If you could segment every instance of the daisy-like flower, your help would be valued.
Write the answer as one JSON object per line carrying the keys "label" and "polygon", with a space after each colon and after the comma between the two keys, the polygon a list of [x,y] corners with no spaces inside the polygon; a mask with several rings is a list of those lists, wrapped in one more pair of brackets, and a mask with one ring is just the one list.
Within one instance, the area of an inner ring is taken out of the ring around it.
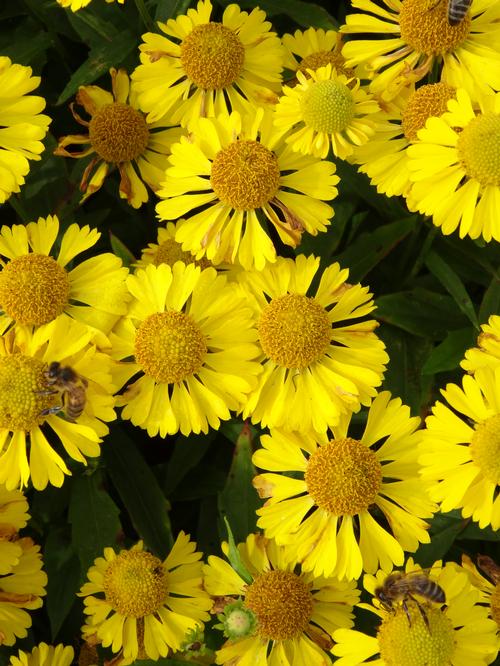
{"label": "daisy-like flower", "polygon": [[[336,666],[356,666],[362,664],[377,664],[381,666],[421,666],[425,665],[448,666],[481,666],[493,662],[497,653],[496,624],[488,617],[488,610],[480,604],[480,595],[468,579],[467,573],[452,563],[443,566],[438,562],[423,573],[445,593],[446,604],[442,605],[428,598],[417,593],[405,601],[406,609],[400,601],[391,608],[384,608],[375,596],[372,604],[359,604],[380,618],[376,636],[349,629],[339,629],[334,634],[335,645],[331,652],[338,658],[335,662]],[[383,586],[386,580],[386,572],[379,571],[376,576],[365,576],[364,586],[373,596],[378,587]],[[409,559],[405,574],[410,585],[414,575],[422,575],[422,570]]]}
{"label": "daisy-like flower", "polygon": [[134,89],[138,92],[140,107],[147,112],[149,122],[157,120],[167,113],[172,121],[186,126],[201,116],[215,116],[222,112],[238,111],[242,113],[254,107],[276,103],[281,84],[283,48],[262,10],[255,8],[249,13],[243,11],[235,4],[227,5],[220,23],[211,21],[212,5],[210,0],[200,0],[196,8],[188,9],[187,14],[157,25],[166,36],[148,32],[143,36],[144,42],[141,46],[141,64],[132,75]]}
{"label": "daisy-like flower", "polygon": [[13,655],[9,662],[9,666],[72,666],[74,655],[74,651],[72,647],[59,644],[54,647],[42,642],[29,653],[20,650],[17,657]]}
{"label": "daisy-like flower", "polygon": [[216,265],[222,262],[240,263],[244,268],[263,269],[266,262],[276,261],[276,249],[262,222],[263,217],[274,227],[283,243],[296,248],[304,230],[315,236],[320,231],[325,231],[334,211],[326,202],[337,197],[335,164],[309,156],[299,156],[286,144],[282,134],[272,126],[272,115],[260,109],[244,120],[236,113],[215,119],[201,118],[193,129],[193,134],[173,146],[163,188],[157,193],[164,199],[155,207],[161,219],[174,220],[195,209],[201,209],[184,222],[176,231],[176,241],[181,242],[184,250],[195,254],[198,259],[205,256]]}
{"label": "daisy-like flower", "polygon": [[415,552],[420,543],[429,543],[428,525],[424,519],[432,517],[434,506],[425,493],[425,485],[420,478],[417,447],[421,438],[419,417],[410,417],[409,408],[383,391],[372,401],[363,435],[358,439],[348,435],[350,416],[344,417],[339,425],[333,428],[331,437],[296,432],[288,433],[276,430],[261,438],[263,448],[254,453],[253,462],[259,468],[271,471],[254,477],[254,485],[262,498],[270,498],[258,512],[259,518],[257,524],[268,536],[289,547],[305,570],[313,571],[315,575],[332,575],[349,579],[358,578],[363,570],[372,573],[380,566],[386,573],[404,562],[404,551]]}
{"label": "daisy-like flower", "polygon": [[334,30],[327,31],[311,27],[304,31],[297,30],[294,35],[288,34],[283,35],[282,40],[285,50],[284,67],[294,72],[300,71],[308,78],[307,69],[314,71],[329,64],[339,73],[351,78],[355,75],[354,69],[345,67],[345,60],[341,53],[343,44],[341,33]]}
{"label": "daisy-like flower", "polygon": [[335,156],[344,159],[351,156],[356,146],[364,145],[374,133],[376,123],[369,117],[380,111],[379,104],[371,95],[361,88],[359,79],[345,77],[329,64],[314,71],[309,69],[308,76],[297,70],[298,84],[292,87],[284,85],[283,94],[275,109],[275,125],[289,133],[286,140],[296,152],[321,158],[326,158],[331,147]]}
{"label": "daisy-like flower", "polygon": [[405,87],[393,101],[384,104],[384,111],[376,116],[377,124],[375,133],[369,142],[357,148],[352,161],[359,165],[359,171],[367,174],[378,192],[391,196],[408,195],[412,184],[406,148],[417,140],[417,132],[424,127],[428,118],[441,115],[447,111],[447,102],[455,96],[455,89],[444,83],[424,84],[415,91],[412,85]]}
{"label": "daisy-like flower", "polygon": [[[325,651],[332,646],[331,634],[339,627],[353,627],[352,607],[359,601],[359,593],[354,582],[341,581],[332,577],[315,576],[309,572],[305,572],[290,559],[286,549],[258,534],[250,534],[244,543],[238,545],[239,555],[251,579],[245,581],[225,560],[212,555],[204,567],[205,589],[215,597],[215,609],[225,606],[223,615],[218,616],[228,640],[216,654],[216,663],[232,665],[257,664],[265,666],[282,662],[292,665],[324,665],[332,663]],[[227,544],[223,544],[223,551],[228,554]]]}
{"label": "daisy-like flower", "polygon": [[39,160],[44,148],[42,141],[45,137],[51,120],[48,116],[41,114],[46,104],[42,97],[28,94],[40,85],[40,77],[33,77],[31,68],[14,63],[6,56],[0,56],[0,203],[4,203],[12,193],[18,193],[30,169],[29,160]]}
{"label": "daisy-like flower", "polygon": [[[61,138],[54,154],[74,158],[84,158],[93,155],[82,176],[80,188],[84,195],[81,202],[100,189],[110,170],[116,166],[120,174],[119,195],[133,207],[138,208],[149,199],[145,183],[154,191],[158,189],[166,167],[171,144],[179,139],[183,131],[173,123],[160,118],[155,122],[148,121],[138,107],[136,96],[131,94],[129,78],[125,70],[111,69],[112,93],[97,86],[80,86],[75,100],[90,117],[89,121],[83,119],[71,108],[75,120],[87,129],[88,134],[70,135]],[[70,148],[72,146],[84,146],[83,150]]]}
{"label": "daisy-like flower", "polygon": [[28,512],[28,503],[21,491],[17,490],[8,490],[4,485],[0,485],[0,514],[1,518],[0,527],[0,576],[9,573],[14,565],[18,564],[23,551],[21,545],[16,541],[16,536],[20,529],[26,526],[29,517]]}
{"label": "daisy-like flower", "polygon": [[84,597],[86,623],[83,628],[84,634],[94,633],[101,644],[124,657],[123,663],[132,664],[137,658],[157,660],[172,651],[179,650],[187,632],[203,625],[209,618],[208,610],[213,606],[210,598],[202,588],[202,553],[196,551],[196,545],[181,531],[170,552],[164,561],[144,550],[142,541],[128,550],[122,550],[117,554],[110,548],[105,548],[103,557],[97,558],[88,573],[89,582],[84,583],[79,595]]}
{"label": "daisy-like flower", "polygon": [[500,529],[500,497],[498,493],[500,481],[500,365],[492,368],[486,366],[478,368],[473,376],[463,376],[462,387],[450,383],[441,392],[449,407],[438,400],[432,409],[432,415],[427,418],[421,452],[422,477],[428,483],[431,498],[440,504],[441,511],[445,512],[460,508],[464,517],[479,523],[481,529],[490,524],[494,530]]}
{"label": "daisy-like flower", "polygon": [[40,326],[53,321],[60,315],[64,314],[106,334],[110,331],[119,318],[127,312],[128,293],[125,282],[129,270],[121,266],[121,259],[110,253],[99,254],[80,263],[70,270],[65,267],[79,254],[94,246],[102,234],[85,226],[80,228],[75,224],[70,225],[56,247],[60,223],[55,215],[24,225],[2,226],[0,233],[0,253],[5,259],[0,259],[0,334],[4,332],[14,323],[25,326]]}
{"label": "daisy-like flower", "polygon": [[[69,458],[86,465],[86,458],[98,456],[100,451],[99,443],[109,429],[104,422],[115,418],[113,394],[115,390],[111,376],[111,360],[108,355],[96,350],[95,337],[88,328],[68,318],[61,317],[53,322],[33,332],[15,327],[0,339],[0,481],[9,489],[27,485],[30,476],[35,489],[43,489],[49,484],[61,487],[65,474],[72,474],[61,454],[64,449]],[[82,414],[71,422],[65,415],[67,392],[48,386],[45,373],[49,364],[55,361],[72,368],[77,374],[80,382],[87,381],[82,399],[84,406]]]}
{"label": "daisy-like flower", "polygon": [[126,359],[116,371],[120,387],[134,376],[139,375],[118,400],[117,405],[124,405],[122,417],[147,430],[150,436],[172,434],[180,430],[183,434],[208,432],[209,427],[218,428],[221,420],[230,419],[230,410],[239,410],[256,383],[256,375],[262,370],[255,359],[258,355],[257,336],[251,311],[242,295],[213,268],[202,270],[193,264],[178,262],[172,267],[165,264],[140,269],[128,279],[128,286],[134,298],[128,316],[118,325],[111,337],[113,348],[112,354],[119,360]]}
{"label": "daisy-like flower", "polygon": [[167,223],[166,227],[158,227],[157,243],[149,243],[147,248],[142,251],[140,260],[135,263],[136,268],[144,268],[148,265],[152,264],[155,266],[166,264],[172,267],[177,261],[181,261],[186,264],[193,263],[203,269],[212,266],[211,262],[207,259],[203,257],[198,261],[190,252],[185,252],[182,248],[181,244],[175,240],[176,230],[177,226],[181,221],[176,224],[172,222]]}
{"label": "daisy-like flower", "polygon": [[375,307],[367,287],[347,284],[348,271],[335,263],[324,270],[316,291],[311,286],[319,268],[319,257],[299,255],[295,260],[278,258],[277,262],[260,272],[242,273],[239,277],[240,286],[257,318],[263,370],[257,387],[249,396],[242,415],[265,427],[280,427],[287,430],[313,429],[321,433],[339,421],[340,416],[357,410],[361,404],[369,404],[382,380],[385,364],[388,360],[384,345],[374,332],[379,323],[365,318]]}
{"label": "daisy-like flower", "polygon": [[42,560],[39,547],[29,538],[20,538],[15,542],[21,551],[18,560],[4,573],[0,577],[0,645],[13,646],[17,638],[24,638],[28,635],[27,628],[31,626],[31,617],[28,611],[39,609],[43,605],[42,597],[46,595],[47,576],[42,570]]}
{"label": "daisy-like flower", "polygon": [[477,339],[477,347],[471,348],[465,352],[465,358],[460,364],[463,369],[469,373],[474,373],[479,367],[493,367],[500,364],[500,316],[496,315],[491,315],[487,324],[481,325],[481,332]]}
{"label": "daisy-like flower", "polygon": [[[442,0],[383,0],[378,5],[371,0],[352,0],[352,6],[366,13],[348,15],[341,32],[352,35],[374,33],[374,39],[353,39],[345,44],[342,51],[348,67],[365,64],[367,69],[376,75],[370,85],[370,90],[386,99],[392,99],[407,83],[419,80],[428,73],[436,62],[442,65],[441,79],[452,87],[467,86],[470,92],[500,90],[500,7],[496,0],[475,0],[463,21],[454,27],[449,24],[447,16],[448,1]],[[389,38],[381,40],[381,34]]]}
{"label": "daisy-like flower", "polygon": [[408,148],[410,178],[414,183],[408,198],[408,206],[432,217],[433,223],[440,228],[446,236],[458,228],[461,239],[467,235],[474,239],[481,236],[487,241],[494,239],[500,242],[500,225],[498,215],[500,204],[500,163],[498,159],[500,148],[500,93],[479,99],[480,111],[476,112],[469,96],[464,89],[458,89],[454,100],[448,102],[448,111],[439,118],[429,118],[424,129],[418,132],[418,142]]}

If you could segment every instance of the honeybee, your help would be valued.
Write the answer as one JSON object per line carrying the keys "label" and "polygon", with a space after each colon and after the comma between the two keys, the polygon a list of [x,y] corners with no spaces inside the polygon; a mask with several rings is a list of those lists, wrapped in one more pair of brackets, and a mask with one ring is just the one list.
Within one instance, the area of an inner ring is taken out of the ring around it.
{"label": "honeybee", "polygon": [[400,602],[406,614],[410,627],[411,625],[411,618],[407,603],[409,599],[414,601],[419,610],[426,625],[429,629],[429,622],[427,616],[423,607],[414,595],[422,597],[428,601],[443,604],[446,602],[445,594],[444,590],[423,571],[417,571],[408,573],[396,571],[386,577],[384,584],[375,589],[375,596],[386,610],[394,610],[394,606]]}
{"label": "honeybee", "polygon": [[[461,21],[463,21],[472,3],[472,0],[447,0],[447,16],[448,22],[450,26],[455,26],[459,25]],[[431,9],[439,5],[442,0],[438,0],[438,1]]]}
{"label": "honeybee", "polygon": [[55,361],[50,363],[44,374],[47,390],[42,392],[46,394],[54,394],[59,393],[61,397],[61,404],[55,406],[42,411],[42,415],[46,415],[64,411],[65,415],[68,420],[75,421],[82,413],[85,407],[86,401],[86,391],[88,384],[87,380],[79,375],[70,366],[62,366],[59,362]]}
{"label": "honeybee", "polygon": [[489,577],[492,582],[496,585],[500,582],[500,568],[493,559],[487,556],[483,555],[477,555],[477,561],[478,567]]}

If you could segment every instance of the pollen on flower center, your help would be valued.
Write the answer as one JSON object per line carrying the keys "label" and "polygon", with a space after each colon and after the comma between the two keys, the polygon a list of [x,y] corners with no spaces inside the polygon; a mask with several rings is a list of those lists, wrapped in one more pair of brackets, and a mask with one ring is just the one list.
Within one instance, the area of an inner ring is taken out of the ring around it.
{"label": "pollen on flower center", "polygon": [[90,140],[93,148],[106,162],[117,164],[134,160],[144,152],[149,140],[149,130],[144,115],[127,104],[116,102],[101,107],[93,116],[90,122],[89,129]]}
{"label": "pollen on flower center", "polygon": [[135,357],[145,374],[162,383],[173,383],[180,382],[196,373],[202,365],[207,351],[205,339],[201,331],[189,315],[175,311],[153,314],[143,321],[136,333],[135,346]]}
{"label": "pollen on flower center", "polygon": [[0,306],[6,314],[20,324],[29,325],[41,325],[51,321],[61,314],[68,302],[70,287],[68,275],[65,269],[58,264],[52,257],[36,253],[32,253],[12,259],[0,273]]}
{"label": "pollen on flower center", "polygon": [[221,202],[237,210],[252,210],[262,207],[271,200],[279,189],[280,175],[280,168],[276,155],[262,144],[252,140],[243,140],[233,142],[218,152],[213,160],[210,179],[213,190]]}
{"label": "pollen on flower center", "polygon": [[475,118],[463,129],[458,138],[457,147],[459,158],[468,177],[476,180],[483,186],[493,185],[500,186],[500,116],[493,113],[488,113]]}
{"label": "pollen on flower center", "polygon": [[409,600],[407,604],[411,620],[411,625],[402,606],[397,607],[395,613],[390,613],[385,617],[378,630],[378,640],[381,658],[387,666],[446,666],[452,663],[452,656],[455,650],[455,642],[453,625],[445,613],[438,608],[425,604],[421,605],[428,620],[428,627],[414,601]]}
{"label": "pollen on flower center", "polygon": [[402,39],[417,52],[429,55],[440,55],[453,50],[466,39],[470,32],[471,20],[469,11],[464,18],[457,26],[450,26],[447,17],[447,10],[448,4],[447,0],[405,0],[401,5],[399,20]]}
{"label": "pollen on flower center", "polygon": [[138,618],[155,613],[163,604],[166,598],[168,589],[167,582],[167,576],[161,561],[150,553],[137,551],[122,551],[109,565],[104,574],[103,587],[106,599],[113,609],[124,616]]}
{"label": "pollen on flower center", "polygon": [[327,312],[315,299],[298,294],[286,294],[273,299],[263,310],[258,325],[260,343],[265,354],[281,367],[303,369],[322,357],[330,345],[332,332],[331,325]]}
{"label": "pollen on flower center", "polygon": [[348,438],[331,441],[325,445],[320,447],[310,456],[305,474],[305,479],[308,491],[317,506],[334,515],[354,515],[366,510],[374,501],[380,489],[382,481],[382,468],[374,452],[368,447],[357,440]]}
{"label": "pollen on flower center", "polygon": [[440,116],[447,111],[447,101],[455,97],[455,89],[443,82],[424,85],[417,89],[410,97],[402,114],[402,128],[405,136],[409,141],[413,141],[417,139],[417,132],[424,127],[427,119],[431,117]]}
{"label": "pollen on flower center", "polygon": [[355,108],[355,103],[351,92],[347,85],[339,81],[329,80],[314,81],[303,94],[300,103],[302,116],[305,124],[315,130],[327,133],[340,132],[348,126],[354,116]]}
{"label": "pollen on flower center", "polygon": [[43,372],[47,365],[40,360],[18,353],[8,356],[0,356],[0,428],[15,431],[23,430],[28,431],[42,424],[45,419],[41,412],[54,406],[60,402],[60,396],[56,394],[44,394],[47,388]]}
{"label": "pollen on flower center", "polygon": [[204,268],[208,267],[212,265],[210,261],[204,257],[198,261],[191,253],[183,251],[180,243],[178,243],[172,238],[164,241],[159,245],[152,262],[156,267],[162,264],[166,264],[172,266],[178,261],[182,261],[186,264],[193,263]]}
{"label": "pollen on flower center", "polygon": [[470,446],[471,457],[475,464],[480,468],[483,475],[490,481],[496,485],[500,483],[500,415],[495,415],[478,424],[475,429]]}
{"label": "pollen on flower center", "polygon": [[339,73],[343,74],[349,77],[354,76],[354,70],[350,68],[345,68],[345,59],[339,51],[335,50],[336,51],[320,51],[310,54],[303,58],[297,70],[302,72],[308,77],[307,69],[316,70],[329,64]]}
{"label": "pollen on flower center", "polygon": [[498,627],[500,627],[500,583],[497,583],[493,592],[490,599],[490,611],[492,619],[496,622]]}
{"label": "pollen on flower center", "polygon": [[257,633],[263,640],[289,640],[297,637],[307,628],[313,612],[313,602],[310,587],[306,585],[300,577],[293,573],[279,570],[272,570],[261,574],[248,586],[245,596],[245,605],[255,613],[257,620]]}
{"label": "pollen on flower center", "polygon": [[199,87],[205,90],[220,90],[228,87],[236,81],[243,67],[245,58],[245,48],[234,31],[220,23],[210,22],[211,23],[196,26],[184,39],[181,44],[181,63],[189,79]]}

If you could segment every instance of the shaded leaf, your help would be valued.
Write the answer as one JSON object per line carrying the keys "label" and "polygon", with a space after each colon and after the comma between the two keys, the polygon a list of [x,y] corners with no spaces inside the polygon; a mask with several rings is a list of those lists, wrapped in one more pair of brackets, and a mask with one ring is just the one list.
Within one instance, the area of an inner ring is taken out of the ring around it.
{"label": "shaded leaf", "polygon": [[493,530],[490,525],[485,528],[480,528],[478,524],[469,519],[467,526],[462,532],[459,539],[465,539],[489,541],[497,542],[500,541],[500,530]]}
{"label": "shaded leaf", "polygon": [[478,318],[481,323],[486,322],[492,314],[500,314],[500,278],[494,277],[491,281],[483,296],[479,310]]}
{"label": "shaded leaf", "polygon": [[196,467],[207,451],[215,436],[215,431],[211,431],[206,435],[198,435],[192,434],[187,437],[181,436],[177,438],[173,449],[173,453],[169,461],[167,468],[164,489],[166,495],[170,496],[182,482],[190,470]]}
{"label": "shaded leaf", "polygon": [[[272,16],[280,14],[285,14],[296,22],[298,25],[306,28],[311,27],[328,29],[338,28],[337,22],[324,8],[319,5],[301,0],[287,0],[286,4],[279,0],[259,0],[258,5],[252,0],[241,0],[237,3],[240,7],[252,9],[256,6],[265,11],[268,16]],[[232,0],[222,0],[221,4],[225,6],[232,4]]]}
{"label": "shaded leaf", "polygon": [[121,259],[122,263],[125,267],[128,267],[136,261],[135,256],[117,236],[110,232],[110,243],[114,254]]}
{"label": "shaded leaf", "polygon": [[422,369],[422,373],[430,375],[445,371],[453,370],[459,366],[461,360],[463,359],[465,350],[472,346],[475,341],[475,336],[474,329],[470,327],[449,332],[444,341],[435,347],[430,354]]}

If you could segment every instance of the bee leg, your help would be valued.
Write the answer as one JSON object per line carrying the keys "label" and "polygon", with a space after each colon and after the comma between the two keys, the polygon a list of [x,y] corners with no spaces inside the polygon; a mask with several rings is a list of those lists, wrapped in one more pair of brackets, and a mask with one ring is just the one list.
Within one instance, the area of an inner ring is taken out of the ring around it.
{"label": "bee leg", "polygon": [[45,409],[40,412],[40,415],[45,416],[52,414],[56,414],[64,409],[64,405],[60,405]]}
{"label": "bee leg", "polygon": [[406,600],[403,600],[402,605],[408,620],[409,627],[411,627],[411,618],[409,610],[407,605]]}
{"label": "bee leg", "polygon": [[417,606],[419,611],[426,626],[430,634],[430,627],[428,618],[426,613],[423,607],[422,606],[413,596],[409,595],[412,600],[414,601]]}
{"label": "bee leg", "polygon": [[37,395],[54,395],[58,393],[59,393],[59,391],[54,389],[44,389],[46,390],[41,390],[34,392]]}

